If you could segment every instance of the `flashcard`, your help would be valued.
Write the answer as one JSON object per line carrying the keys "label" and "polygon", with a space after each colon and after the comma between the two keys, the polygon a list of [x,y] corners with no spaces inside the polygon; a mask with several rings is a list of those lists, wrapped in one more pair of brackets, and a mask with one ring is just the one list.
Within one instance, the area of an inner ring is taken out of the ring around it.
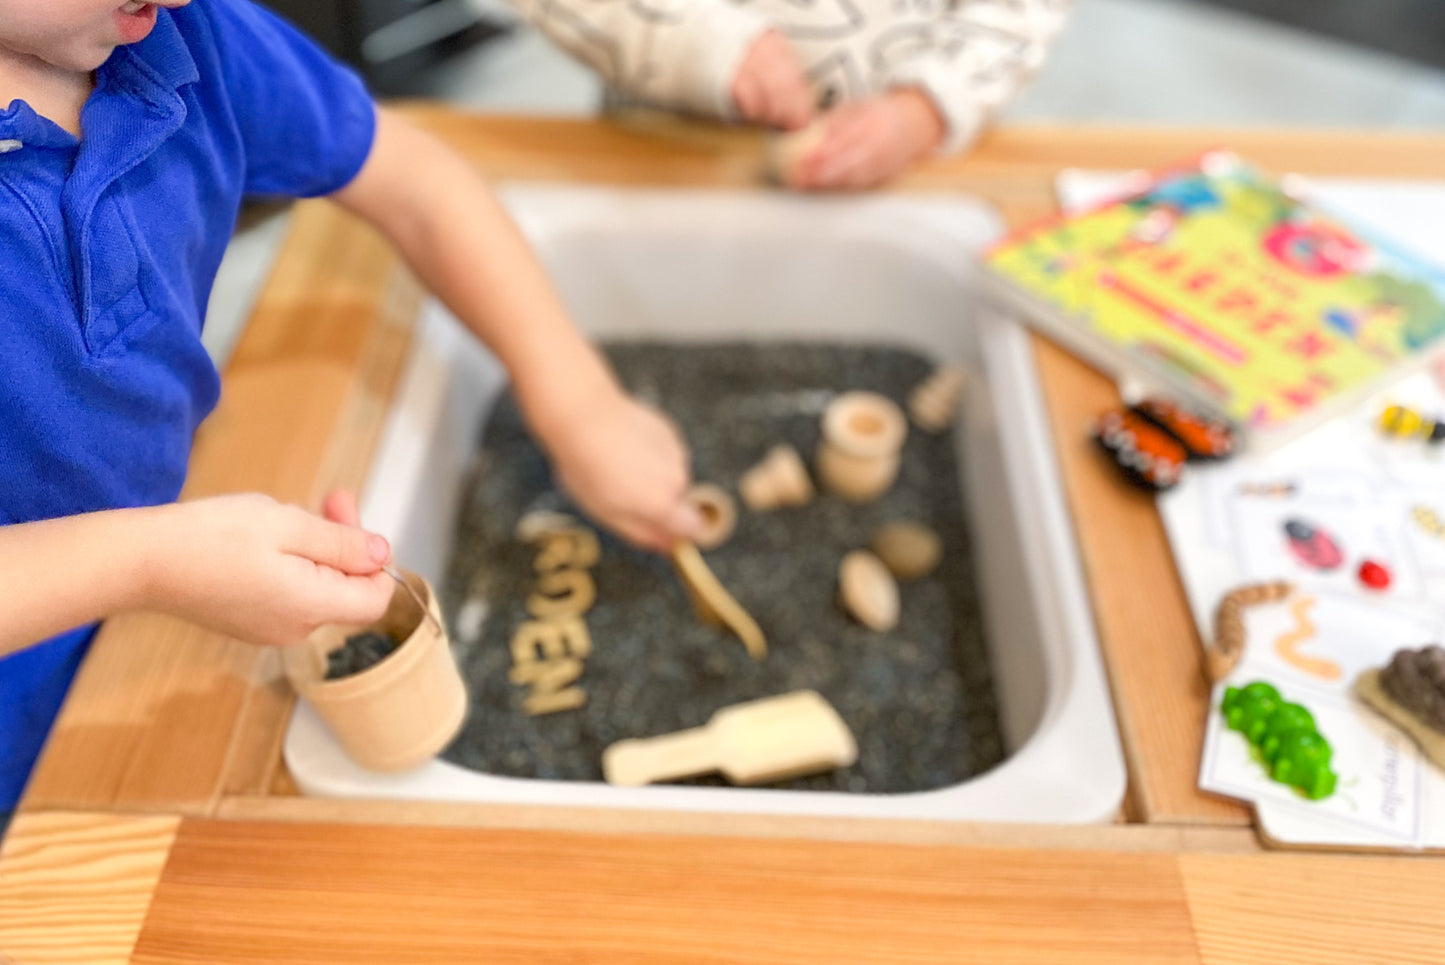
{"label": "flashcard", "polygon": [[1396,649],[1419,647],[1439,638],[1440,619],[1428,607],[1392,606],[1357,596],[1301,588],[1282,602],[1249,607],[1244,613],[1245,647],[1241,663],[1263,678],[1293,686],[1302,685],[1347,696],[1358,673],[1386,664]]}
{"label": "flashcard", "polygon": [[[1414,555],[1403,551],[1403,537],[1386,506],[1349,500],[1317,497],[1290,497],[1267,499],[1233,498],[1230,508],[1233,548],[1242,583],[1284,578],[1302,586],[1348,593],[1363,593],[1383,599],[1412,600],[1423,591]],[[1382,590],[1364,588],[1358,576],[1359,567],[1368,559],[1386,568],[1390,585]]]}
{"label": "flashcard", "polygon": [[1396,519],[1403,531],[1405,547],[1412,555],[1421,572],[1428,577],[1445,576],[1445,486],[1406,488],[1393,503]]}
{"label": "flashcard", "polygon": [[1270,802],[1300,809],[1314,817],[1377,834],[1406,845],[1419,844],[1425,830],[1422,826],[1421,791],[1425,766],[1418,748],[1404,734],[1344,694],[1333,694],[1271,680],[1285,700],[1303,705],[1313,717],[1318,731],[1332,747],[1331,767],[1338,777],[1333,794],[1313,802],[1269,776],[1268,765],[1241,733],[1228,729],[1219,708],[1227,686],[1238,686],[1262,678],[1247,664],[1214,689],[1199,782],[1202,789],[1251,802]]}

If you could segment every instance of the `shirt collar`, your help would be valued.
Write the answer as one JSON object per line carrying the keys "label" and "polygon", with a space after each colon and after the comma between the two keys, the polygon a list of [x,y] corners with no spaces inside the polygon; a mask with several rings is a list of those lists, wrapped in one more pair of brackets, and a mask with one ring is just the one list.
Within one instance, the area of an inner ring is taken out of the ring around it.
{"label": "shirt collar", "polygon": [[[130,89],[167,113],[176,105],[171,96],[179,87],[199,81],[199,73],[194,60],[168,9],[160,9],[156,26],[148,37],[133,45],[118,47],[97,72],[97,88],[113,84]],[[27,147],[72,148],[77,143],[75,137],[45,117],[40,116],[24,100],[16,100],[7,107],[0,107],[0,142],[18,142]],[[0,147],[0,157],[4,154],[7,145]]]}
{"label": "shirt collar", "polygon": [[52,121],[37,114],[29,104],[22,100],[15,100],[8,107],[0,108],[0,157],[17,149],[16,145],[30,147],[64,148],[75,145],[74,137]]}
{"label": "shirt collar", "polygon": [[170,92],[199,80],[198,69],[186,43],[174,21],[172,11],[163,8],[158,11],[156,26],[146,38],[138,43],[117,48],[97,73],[99,84],[111,79],[121,79],[131,72],[138,73],[154,84]]}

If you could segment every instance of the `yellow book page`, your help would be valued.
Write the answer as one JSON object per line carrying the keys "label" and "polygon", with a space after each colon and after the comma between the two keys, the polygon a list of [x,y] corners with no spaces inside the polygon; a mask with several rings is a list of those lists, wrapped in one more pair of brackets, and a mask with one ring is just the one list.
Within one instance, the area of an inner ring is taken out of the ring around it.
{"label": "yellow book page", "polygon": [[996,271],[1048,302],[1101,339],[1185,381],[1238,423],[1267,428],[1287,423],[1329,399],[1372,382],[1445,335],[1445,274],[1404,254],[1363,239],[1336,221],[1297,202],[1241,164],[1222,174],[1188,171],[1165,177],[1144,195],[1018,236],[995,251],[988,260]]}

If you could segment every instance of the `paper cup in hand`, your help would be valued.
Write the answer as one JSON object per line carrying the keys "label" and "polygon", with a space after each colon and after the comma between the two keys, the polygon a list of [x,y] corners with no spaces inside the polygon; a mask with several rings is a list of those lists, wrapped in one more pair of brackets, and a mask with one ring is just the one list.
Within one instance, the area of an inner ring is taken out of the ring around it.
{"label": "paper cup in hand", "polygon": [[[389,607],[381,619],[371,626],[327,625],[316,630],[305,643],[284,651],[287,674],[298,693],[314,708],[349,755],[360,765],[372,771],[397,772],[420,765],[442,751],[462,727],[468,705],[466,690],[450,648],[433,590],[423,578],[411,573],[401,573],[406,585],[396,585]],[[368,630],[380,632],[399,642],[397,648],[374,665],[350,676],[327,680],[327,655],[344,646],[349,636]],[[425,602],[425,611],[413,596]]]}

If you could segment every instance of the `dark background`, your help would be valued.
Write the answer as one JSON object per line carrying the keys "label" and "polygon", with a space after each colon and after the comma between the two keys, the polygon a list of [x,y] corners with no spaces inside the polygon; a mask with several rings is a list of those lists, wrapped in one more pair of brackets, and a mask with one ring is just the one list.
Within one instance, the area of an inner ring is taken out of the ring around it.
{"label": "dark background", "polygon": [[[1432,66],[1445,68],[1445,0],[1156,0],[1162,3],[1188,3],[1230,10]],[[309,32],[336,55],[361,69],[377,94],[405,94],[416,89],[416,74],[452,54],[503,33],[506,28],[478,17],[454,33],[381,63],[369,61],[362,53],[366,36],[436,3],[457,3],[453,0],[262,0]]]}
{"label": "dark background", "polygon": [[1213,6],[1247,14],[1437,67],[1445,67],[1445,0],[1187,0],[1197,5]]}
{"label": "dark background", "polygon": [[504,32],[504,28],[481,17],[472,17],[466,26],[443,37],[381,62],[370,60],[364,53],[364,44],[367,37],[431,6],[444,3],[457,4],[457,0],[259,0],[304,30],[334,54],[362,71],[375,93],[382,95],[407,93],[409,81],[420,71],[448,56]]}

